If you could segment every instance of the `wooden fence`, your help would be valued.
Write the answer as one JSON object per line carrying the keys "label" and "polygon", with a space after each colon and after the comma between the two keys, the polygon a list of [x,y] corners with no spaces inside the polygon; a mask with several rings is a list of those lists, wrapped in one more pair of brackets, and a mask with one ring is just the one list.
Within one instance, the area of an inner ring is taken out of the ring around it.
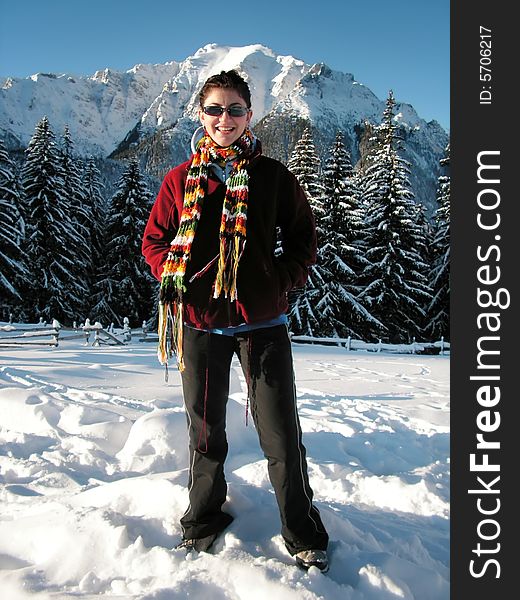
{"label": "wooden fence", "polygon": [[[140,342],[158,342],[158,336],[154,331],[150,332],[147,322],[143,322],[142,327],[132,330],[129,326],[129,321],[125,317],[123,328],[114,328],[113,324],[109,328],[105,328],[98,322],[91,324],[88,319],[81,326],[67,327],[61,327],[57,321],[53,321],[52,325],[41,323],[30,325],[9,323],[4,325],[0,324],[0,347],[29,346],[44,346],[57,347],[60,342],[78,339],[84,339],[86,346],[116,345],[123,346],[136,339]],[[450,343],[443,340],[432,342],[418,342],[414,340],[408,344],[394,344],[384,343],[380,340],[376,342],[368,342],[350,338],[329,338],[294,335],[290,339],[295,343],[325,345],[342,347],[347,351],[353,351],[362,350],[372,352],[387,352],[421,354],[450,354]]]}
{"label": "wooden fence", "polygon": [[395,344],[385,343],[380,340],[377,342],[368,342],[350,338],[322,338],[307,336],[296,336],[291,336],[292,342],[299,343],[329,345],[344,347],[348,351],[362,350],[374,352],[387,352],[404,353],[427,354],[448,354],[450,350],[450,343],[441,338],[441,340],[433,342],[416,342],[415,339],[409,344]]}
{"label": "wooden fence", "polygon": [[124,345],[131,341],[132,333],[127,320],[123,329],[114,331],[113,327],[106,329],[99,323],[90,324],[88,320],[80,326],[68,327],[62,327],[58,321],[54,320],[51,326],[43,322],[36,324],[16,324],[12,323],[0,324],[0,347],[43,346],[58,347],[61,342],[79,339],[83,339],[86,345],[96,346],[107,345]]}
{"label": "wooden fence", "polygon": [[36,325],[20,325],[6,324],[0,326],[0,347],[46,346],[57,347],[59,343],[60,329],[60,324],[54,320],[51,326],[44,323]]}

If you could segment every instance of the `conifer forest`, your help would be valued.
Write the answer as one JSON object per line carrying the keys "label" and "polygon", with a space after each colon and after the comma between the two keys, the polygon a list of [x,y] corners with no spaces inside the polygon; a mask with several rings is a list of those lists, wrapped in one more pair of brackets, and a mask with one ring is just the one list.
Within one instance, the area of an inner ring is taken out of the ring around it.
{"label": "conifer forest", "polygon": [[[443,173],[438,179],[435,214],[428,219],[423,206],[415,200],[410,184],[410,164],[401,157],[399,132],[395,120],[395,99],[390,91],[380,125],[374,125],[370,149],[364,160],[353,166],[340,131],[325,156],[318,156],[309,125],[297,143],[287,164],[305,190],[315,215],[318,239],[318,261],[310,270],[306,286],[289,294],[291,333],[316,337],[335,337],[395,343],[449,339],[450,180],[449,173],[450,151],[448,143],[441,164]],[[58,320],[62,325],[80,324],[88,318],[107,327],[112,323],[121,326],[126,316],[133,327],[155,322],[158,286],[141,254],[142,235],[157,190],[152,190],[135,157],[126,162],[114,192],[107,194],[95,157],[77,157],[68,127],[58,138],[46,116],[39,121],[21,162],[12,157],[0,139],[0,320],[30,322]]]}

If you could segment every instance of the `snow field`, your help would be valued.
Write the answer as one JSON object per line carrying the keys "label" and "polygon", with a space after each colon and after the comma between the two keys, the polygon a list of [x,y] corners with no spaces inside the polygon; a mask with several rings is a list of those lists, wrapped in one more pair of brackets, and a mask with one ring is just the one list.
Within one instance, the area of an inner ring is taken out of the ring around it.
{"label": "snow field", "polygon": [[245,382],[237,361],[233,362],[228,409],[229,456],[225,467],[229,486],[226,510],[236,517],[211,554],[188,555],[171,549],[180,541],[179,519],[187,508],[187,435],[179,374],[173,368],[167,385],[152,344],[92,348],[70,341],[53,350],[35,348],[0,351],[0,597],[12,600],[27,598],[132,598],[161,600],[183,598],[240,599],[445,600],[449,597],[449,357],[346,352],[343,348],[294,346],[298,403],[315,500],[330,534],[331,571],[325,576],[313,568],[306,573],[295,567],[282,542],[277,506],[251,417],[245,427]]}

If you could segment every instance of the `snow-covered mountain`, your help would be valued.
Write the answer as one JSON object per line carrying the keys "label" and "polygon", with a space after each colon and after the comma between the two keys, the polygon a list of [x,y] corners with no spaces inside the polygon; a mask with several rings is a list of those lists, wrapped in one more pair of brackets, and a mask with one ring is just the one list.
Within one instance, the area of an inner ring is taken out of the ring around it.
{"label": "snow-covered mountain", "polygon": [[33,133],[35,125],[44,115],[48,117],[54,131],[60,133],[67,124],[78,150],[84,153],[108,155],[149,108],[154,99],[159,96],[166,82],[173,78],[179,70],[179,63],[172,62],[161,65],[137,65],[125,73],[104,69],[89,77],[40,73],[24,79],[8,78],[1,81],[0,127],[18,139],[21,146],[26,147]]}
{"label": "snow-covered mountain", "polygon": [[[189,152],[189,139],[195,127],[199,91],[204,81],[212,74],[233,68],[239,70],[250,84],[254,111],[253,126],[263,143],[265,152],[285,161],[306,124],[312,123],[318,148],[324,153],[338,130],[343,132],[355,161],[362,155],[365,121],[380,123],[385,103],[350,74],[334,71],[323,64],[309,65],[294,57],[277,55],[270,49],[259,44],[240,47],[231,47],[208,44],[183,61],[151,65],[138,65],[125,72],[103,69],[88,77],[40,73],[24,79],[10,78],[0,80],[0,135],[10,148],[25,147],[33,134],[36,123],[46,114],[54,131],[59,134],[67,124],[79,152],[118,158],[137,151],[149,173],[160,177],[173,164],[185,159]],[[414,167],[413,187],[419,200],[427,204],[435,187],[441,158],[448,139],[447,133],[435,120],[428,123],[419,117],[411,105],[398,102],[396,118],[402,126],[406,157]]]}
{"label": "snow-covered mountain", "polygon": [[213,73],[237,67],[247,75],[251,84],[256,121],[268,114],[280,100],[284,100],[310,67],[292,57],[277,56],[268,48],[258,45],[231,48],[209,44],[182,62],[169,62],[165,64],[146,65],[140,64],[125,72],[103,69],[88,77],[78,77],[65,74],[39,73],[26,78],[5,78],[0,81],[0,128],[18,139],[21,146],[26,147],[33,133],[36,124],[45,114],[57,133],[68,124],[78,149],[85,153],[110,155],[127,135],[138,123],[143,135],[156,129],[170,127],[181,119],[195,119],[198,105],[198,92],[204,81]]}

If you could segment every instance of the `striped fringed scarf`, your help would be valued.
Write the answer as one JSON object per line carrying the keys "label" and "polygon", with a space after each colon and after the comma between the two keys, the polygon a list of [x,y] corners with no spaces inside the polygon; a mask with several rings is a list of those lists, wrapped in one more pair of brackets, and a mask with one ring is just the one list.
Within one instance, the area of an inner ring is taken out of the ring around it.
{"label": "striped fringed scarf", "polygon": [[234,161],[233,169],[227,181],[219,234],[220,244],[217,273],[214,285],[214,298],[218,298],[222,293],[232,301],[237,300],[237,269],[245,245],[248,196],[248,173],[246,169],[253,147],[254,137],[248,128],[240,138],[230,147],[219,147],[207,133],[199,141],[187,174],[183,207],[178,230],[170,248],[162,273],[159,302],[159,336],[158,357],[161,364],[167,365],[168,360],[175,351],[180,372],[184,369],[182,347],[183,325],[183,294],[186,290],[184,279],[193,241],[200,218],[206,191],[209,166],[213,162],[225,162]]}

